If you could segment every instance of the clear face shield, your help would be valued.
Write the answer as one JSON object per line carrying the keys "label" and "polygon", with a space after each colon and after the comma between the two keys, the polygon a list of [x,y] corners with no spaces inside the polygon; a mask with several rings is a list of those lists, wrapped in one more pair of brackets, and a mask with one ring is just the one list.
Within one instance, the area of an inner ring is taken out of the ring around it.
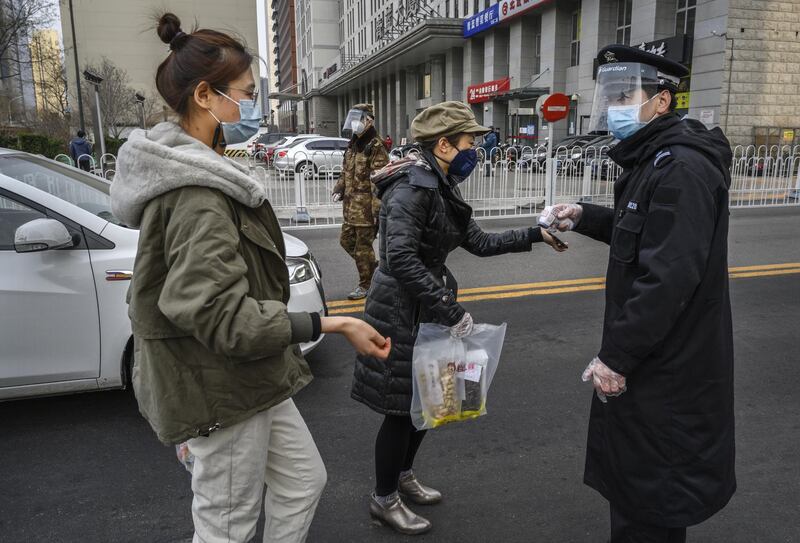
{"label": "clear face shield", "polygon": [[351,109],[348,113],[343,124],[341,134],[343,138],[351,139],[354,135],[359,137],[367,128],[371,119],[368,113],[360,109]]}
{"label": "clear face shield", "polygon": [[660,87],[667,83],[673,83],[677,86],[678,79],[658,73],[655,67],[638,63],[610,63],[599,66],[598,70],[591,116],[589,124],[589,132],[606,132],[613,131],[613,117],[611,127],[609,121],[609,110],[612,110],[612,117],[623,109],[636,110],[635,116],[637,121],[645,123],[650,120],[638,118],[640,106],[656,95]]}

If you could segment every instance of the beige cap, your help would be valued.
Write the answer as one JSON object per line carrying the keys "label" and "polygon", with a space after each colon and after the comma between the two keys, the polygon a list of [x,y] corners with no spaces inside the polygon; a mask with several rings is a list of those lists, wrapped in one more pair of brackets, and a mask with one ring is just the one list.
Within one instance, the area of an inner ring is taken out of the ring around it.
{"label": "beige cap", "polygon": [[427,108],[417,115],[411,123],[411,136],[416,141],[428,141],[461,133],[480,134],[489,133],[489,129],[477,123],[475,116],[470,107],[462,102],[458,101],[446,101]]}

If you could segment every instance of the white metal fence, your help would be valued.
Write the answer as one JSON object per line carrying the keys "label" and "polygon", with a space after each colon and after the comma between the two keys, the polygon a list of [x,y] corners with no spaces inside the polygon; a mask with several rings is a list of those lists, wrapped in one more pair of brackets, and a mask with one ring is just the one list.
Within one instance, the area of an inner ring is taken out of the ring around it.
{"label": "white metal fence", "polygon": [[[480,164],[460,187],[465,199],[473,207],[475,216],[481,218],[529,217],[538,214],[548,201],[559,202],[585,201],[608,206],[613,205],[613,185],[622,170],[608,156],[609,147],[559,147],[553,150],[552,159],[548,161],[546,147],[500,146],[487,153],[479,149]],[[236,160],[248,165],[253,175],[264,184],[271,205],[285,226],[321,226],[342,224],[342,204],[333,202],[330,196],[342,170],[342,152],[305,152],[299,151],[278,167],[267,162],[264,154]],[[730,191],[731,207],[779,206],[800,204],[800,146],[747,147],[739,146],[733,149],[732,184]],[[98,175],[113,180],[116,157],[105,154],[98,165],[91,159],[91,170]],[[553,165],[552,197],[548,198],[548,165]],[[393,150],[390,157],[395,160],[403,155],[397,150]]]}

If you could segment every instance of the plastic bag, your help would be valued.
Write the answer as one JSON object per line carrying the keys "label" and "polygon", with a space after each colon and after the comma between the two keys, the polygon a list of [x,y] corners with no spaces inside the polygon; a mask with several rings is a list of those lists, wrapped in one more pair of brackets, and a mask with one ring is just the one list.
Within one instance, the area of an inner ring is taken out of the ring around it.
{"label": "plastic bag", "polygon": [[194,455],[190,451],[186,442],[183,442],[175,446],[176,455],[178,460],[186,469],[189,473],[193,472],[194,459]]}
{"label": "plastic bag", "polygon": [[476,324],[471,335],[458,339],[451,336],[449,327],[424,322],[420,326],[413,353],[412,369],[413,395],[410,413],[415,426],[418,430],[435,428],[448,423],[472,419],[486,414],[486,402],[488,391],[498,365],[506,330],[506,323],[499,326],[484,324]]}

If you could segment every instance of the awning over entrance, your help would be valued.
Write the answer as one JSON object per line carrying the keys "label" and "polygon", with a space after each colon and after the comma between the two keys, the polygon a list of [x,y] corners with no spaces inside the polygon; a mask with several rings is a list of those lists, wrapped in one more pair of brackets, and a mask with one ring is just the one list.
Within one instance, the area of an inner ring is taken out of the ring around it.
{"label": "awning over entrance", "polygon": [[512,89],[504,93],[492,97],[492,100],[497,101],[503,101],[507,102],[513,100],[531,100],[536,99],[543,95],[550,93],[550,89],[546,87],[522,87],[520,88]]}
{"label": "awning over entrance", "polygon": [[336,95],[349,90],[357,89],[366,83],[370,83],[407,68],[425,62],[430,56],[441,55],[447,50],[464,44],[462,19],[429,18],[377,52],[346,71],[336,74],[321,87],[317,89],[321,95]]}
{"label": "awning over entrance", "polygon": [[299,94],[278,92],[272,92],[274,93],[269,93],[268,98],[271,99],[275,99],[285,101],[303,101],[303,96]]}

